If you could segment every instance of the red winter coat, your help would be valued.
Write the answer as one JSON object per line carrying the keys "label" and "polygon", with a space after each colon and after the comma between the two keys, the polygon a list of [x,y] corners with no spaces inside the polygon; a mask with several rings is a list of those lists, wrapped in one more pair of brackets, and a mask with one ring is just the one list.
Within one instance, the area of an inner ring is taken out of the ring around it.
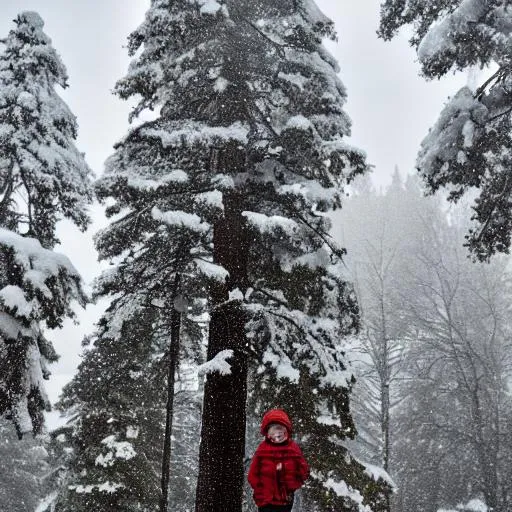
{"label": "red winter coat", "polygon": [[[248,480],[254,492],[254,500],[258,508],[268,504],[277,505],[285,505],[290,503],[289,498],[293,492],[301,487],[309,475],[309,468],[299,447],[293,440],[289,439],[285,442],[280,444],[274,444],[267,437],[258,447],[253,457],[249,471]],[[262,432],[265,436],[269,423],[281,423],[287,427],[289,434],[291,433],[291,423],[284,411],[273,410],[266,414],[262,423]],[[277,466],[280,462],[283,468],[277,471]]]}

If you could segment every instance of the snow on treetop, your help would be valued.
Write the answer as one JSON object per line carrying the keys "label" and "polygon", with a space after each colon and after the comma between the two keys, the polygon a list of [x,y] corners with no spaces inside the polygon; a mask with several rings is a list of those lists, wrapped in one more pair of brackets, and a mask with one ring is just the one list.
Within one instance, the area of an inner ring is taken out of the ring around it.
{"label": "snow on treetop", "polygon": [[321,10],[318,6],[315,0],[304,0],[302,7],[304,14],[305,19],[310,23],[317,26],[332,27],[333,23]]}
{"label": "snow on treetop", "polygon": [[334,23],[317,7],[315,0],[303,0],[299,9],[294,12],[290,12],[286,17],[281,16],[262,18],[256,20],[256,24],[264,31],[266,36],[280,44],[284,43],[283,36],[288,37],[293,35],[294,31],[297,27],[301,27],[303,31],[307,33],[318,41],[324,37],[335,38]]}
{"label": "snow on treetop", "polygon": [[44,21],[38,13],[34,11],[24,11],[19,14],[18,19],[23,22],[27,23],[30,26],[37,30],[42,30],[44,26]]}
{"label": "snow on treetop", "polygon": [[[7,37],[4,41],[6,50],[5,55],[0,58],[0,69],[12,70],[17,69],[24,71],[16,77],[19,82],[20,77],[24,80],[27,75],[32,75],[30,64],[37,63],[38,67],[43,67],[47,69],[47,74],[39,73],[37,82],[44,80],[52,82],[57,81],[61,86],[66,87],[67,73],[65,67],[57,53],[53,48],[51,39],[43,32],[44,22],[39,13],[32,11],[24,11],[15,19],[16,28],[10,31]],[[5,66],[6,61],[11,65]]]}
{"label": "snow on treetop", "polygon": [[[5,48],[0,54],[0,139],[9,141],[0,152],[1,166],[12,169],[10,179],[15,190],[22,186],[31,200],[32,208],[39,213],[37,237],[46,248],[56,243],[55,224],[62,216],[68,218],[84,230],[89,220],[85,207],[92,199],[91,171],[74,143],[77,133],[77,121],[69,108],[55,90],[56,83],[66,88],[67,74],[64,64],[51,44],[51,40],[42,32],[43,22],[38,13],[24,12],[16,20],[17,27],[10,31],[4,42]],[[18,227],[27,221],[27,214],[20,205],[17,209]],[[31,177],[28,181],[20,176],[25,173]],[[31,189],[44,190],[44,194],[36,193]]]}

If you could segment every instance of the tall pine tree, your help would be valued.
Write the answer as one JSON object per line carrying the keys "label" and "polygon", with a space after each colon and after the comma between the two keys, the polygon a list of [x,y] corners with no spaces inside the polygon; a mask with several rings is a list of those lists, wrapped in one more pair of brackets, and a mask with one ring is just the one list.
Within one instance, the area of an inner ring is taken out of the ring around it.
{"label": "tall pine tree", "polygon": [[91,172],[75,145],[77,126],[75,117],[57,93],[56,86],[67,87],[67,73],[61,60],[43,29],[43,20],[36,12],[23,12],[15,20],[15,26],[4,40],[0,55],[0,333],[0,413],[8,412],[12,417],[19,435],[30,431],[39,432],[43,423],[42,410],[50,406],[41,381],[50,375],[46,363],[57,360],[57,356],[51,344],[45,337],[43,329],[60,327],[64,318],[74,316],[70,303],[75,300],[84,305],[85,299],[77,271],[66,257],[51,251],[57,242],[56,223],[66,217],[84,231],[89,221],[85,207],[92,199]]}
{"label": "tall pine tree", "polygon": [[158,112],[156,119],[133,128],[117,146],[97,187],[99,197],[112,201],[106,213],[117,218],[96,239],[102,258],[122,258],[122,263],[111,277],[113,284],[121,271],[138,276],[133,285],[159,297],[170,292],[177,273],[182,276],[182,291],[191,298],[208,297],[210,314],[208,360],[225,349],[233,350],[230,375],[209,374],[205,386],[196,511],[240,510],[242,499],[247,367],[264,363],[277,379],[297,385],[307,376],[322,402],[329,392],[338,397],[349,424],[347,393],[351,379],[338,344],[344,333],[341,320],[349,306],[328,266],[343,254],[330,239],[327,211],[340,206],[344,185],[366,170],[363,154],[345,143],[351,124],[343,109],[345,90],[337,75],[338,66],[322,45],[324,37],[335,38],[334,25],[319,11],[313,0],[284,1],[215,0],[153,0],[142,25],[130,35],[129,50],[134,59],[126,77],[119,81],[115,90],[123,98],[138,97],[133,117],[150,108]]}

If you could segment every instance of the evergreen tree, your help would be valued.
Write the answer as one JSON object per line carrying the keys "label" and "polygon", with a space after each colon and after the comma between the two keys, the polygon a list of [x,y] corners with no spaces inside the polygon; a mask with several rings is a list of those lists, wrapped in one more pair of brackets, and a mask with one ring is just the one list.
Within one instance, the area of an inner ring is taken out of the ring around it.
{"label": "evergreen tree", "polygon": [[92,199],[91,172],[74,144],[77,134],[76,119],[54,89],[67,86],[67,75],[64,65],[43,30],[43,21],[36,12],[23,12],[15,20],[15,26],[4,40],[0,58],[0,352],[0,413],[8,412],[12,417],[20,437],[31,430],[38,433],[43,423],[42,409],[50,407],[41,381],[49,376],[47,363],[56,360],[57,356],[51,344],[44,336],[43,327],[60,327],[64,318],[75,316],[69,304],[75,300],[83,305],[85,301],[78,273],[67,258],[51,251],[57,242],[56,223],[66,217],[84,231],[89,221],[85,207]]}
{"label": "evergreen tree", "polygon": [[[322,15],[312,0],[280,2],[153,0],[142,25],[130,36],[129,51],[134,58],[127,76],[118,82],[116,92],[123,98],[138,97],[133,117],[150,108],[159,111],[156,119],[133,128],[117,146],[96,189],[100,197],[112,201],[106,213],[118,217],[96,240],[102,258],[121,258],[122,262],[108,277],[114,290],[122,272],[138,276],[131,285],[168,300],[176,274],[182,275],[182,291],[192,299],[208,296],[210,310],[208,360],[225,349],[232,350],[231,375],[208,375],[205,386],[196,510],[241,510],[247,369],[263,362],[268,373],[297,386],[306,375],[318,393],[318,402],[327,402],[329,396],[343,406],[346,423],[350,423],[347,394],[351,379],[339,346],[347,295],[339,295],[338,280],[327,267],[342,254],[329,237],[329,220],[324,212],[340,206],[344,185],[366,170],[363,155],[343,141],[351,125],[343,109],[345,90],[337,75],[338,66],[322,46],[322,38],[335,36],[332,22]],[[230,443],[225,443],[226,431],[230,432]]]}
{"label": "evergreen tree", "polygon": [[418,159],[418,168],[431,192],[447,187],[450,201],[456,201],[476,186],[479,192],[473,205],[471,218],[474,222],[468,232],[466,243],[477,258],[484,261],[497,252],[508,252],[511,243],[512,223],[512,209],[510,205],[512,186],[508,170],[511,163],[511,122],[512,100],[509,92],[512,81],[510,54],[512,13],[508,0],[427,0],[420,2],[413,0],[384,0],[381,9],[380,37],[391,39],[402,26],[412,24],[413,34],[410,42],[417,52],[424,76],[430,79],[439,78],[452,70],[464,70],[473,66],[484,67],[494,63],[499,68],[474,91],[465,86],[448,101],[434,127],[423,141]]}
{"label": "evergreen tree", "polygon": [[[311,469],[311,475],[303,490],[298,495],[301,510],[320,512],[334,510],[353,512],[368,510],[375,512],[389,511],[389,500],[392,490],[392,484],[386,473],[376,466],[357,460],[346,447],[347,441],[354,439],[357,433],[350,410],[350,393],[354,380],[349,369],[345,365],[345,351],[348,347],[339,342],[334,349],[339,357],[339,376],[346,379],[346,386],[325,385],[320,377],[311,374],[307,364],[298,357],[298,378],[285,377],[286,367],[273,368],[271,362],[264,357],[251,376],[252,391],[249,410],[256,410],[261,415],[270,408],[284,408],[293,420],[294,431]],[[344,337],[352,337],[359,331],[359,311],[352,286],[338,278],[329,291],[332,298],[330,316],[340,322],[340,334]]]}
{"label": "evergreen tree", "polygon": [[109,510],[155,510],[158,504],[162,438],[165,418],[165,368],[162,361],[154,356],[164,351],[164,340],[155,333],[155,312],[150,309],[133,321],[124,323],[118,337],[113,335],[113,316],[111,312],[116,306],[115,302],[99,323],[91,348],[84,353],[84,358],[73,381],[65,387],[59,406],[71,416],[66,442],[73,450],[68,464],[68,471],[55,504],[56,511]]}
{"label": "evergreen tree", "polygon": [[[154,511],[158,509],[160,496],[163,439],[165,427],[166,385],[169,362],[169,328],[166,308],[142,301],[145,292],[143,288],[129,293],[126,282],[127,295],[115,298],[98,324],[96,334],[86,341],[88,348],[73,380],[64,390],[58,406],[70,419],[67,427],[56,435],[52,447],[56,454],[54,466],[63,466],[62,474],[48,485],[51,492],[57,492],[51,503],[56,511],[121,510]],[[176,393],[174,408],[177,423],[172,430],[176,442],[172,451],[170,500],[174,510],[192,510],[195,485],[190,457],[196,453],[199,419],[197,391],[185,385]],[[186,361],[199,355],[188,350],[187,334],[199,329],[184,318],[182,359]],[[105,278],[98,281],[98,291],[109,281]],[[62,442],[68,450],[63,453],[58,447]]]}
{"label": "evergreen tree", "polygon": [[10,423],[3,419],[0,424],[0,472],[2,476],[0,480],[0,501],[2,510],[13,512],[34,512],[42,492],[42,480],[48,470],[47,453],[39,440],[26,439],[23,444],[18,441]]}

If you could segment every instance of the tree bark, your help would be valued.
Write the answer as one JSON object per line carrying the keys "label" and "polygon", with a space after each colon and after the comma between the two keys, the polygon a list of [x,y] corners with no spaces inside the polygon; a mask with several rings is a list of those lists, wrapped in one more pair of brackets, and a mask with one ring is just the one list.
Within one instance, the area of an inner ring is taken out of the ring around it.
{"label": "tree bark", "polygon": [[196,496],[196,512],[240,512],[242,508],[244,469],[247,383],[247,360],[245,327],[246,317],[242,301],[229,299],[229,292],[238,289],[244,294],[247,288],[247,274],[248,240],[239,196],[232,194],[224,196],[224,217],[214,227],[214,263],[221,265],[230,273],[226,282],[212,287],[210,291],[212,309],[210,322],[207,359],[209,360],[222,350],[231,349],[235,355],[229,360],[231,367],[231,375],[208,374],[205,382],[199,463],[199,471]]}

